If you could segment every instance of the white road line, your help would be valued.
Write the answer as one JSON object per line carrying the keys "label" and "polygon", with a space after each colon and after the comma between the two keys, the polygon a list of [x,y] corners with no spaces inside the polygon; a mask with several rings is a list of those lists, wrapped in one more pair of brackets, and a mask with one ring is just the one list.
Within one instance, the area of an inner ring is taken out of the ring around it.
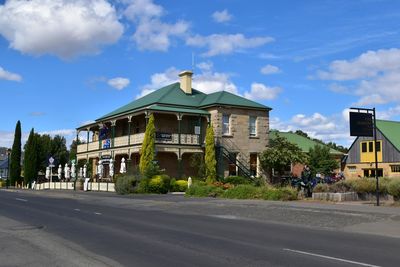
{"label": "white road line", "polygon": [[319,254],[312,253],[298,250],[294,250],[285,248],[282,250],[295,253],[307,255],[317,257],[333,260],[339,261],[342,262],[354,264],[362,266],[375,267],[380,267],[380,266],[364,263],[355,261],[347,260],[345,259],[328,256],[323,255]]}
{"label": "white road line", "polygon": [[93,213],[97,215],[102,215],[102,213],[96,212]]}
{"label": "white road line", "polygon": [[23,202],[27,202],[28,200],[20,198],[15,198],[15,200],[22,201]]}
{"label": "white road line", "polygon": [[80,209],[74,209],[74,211],[80,211]]}

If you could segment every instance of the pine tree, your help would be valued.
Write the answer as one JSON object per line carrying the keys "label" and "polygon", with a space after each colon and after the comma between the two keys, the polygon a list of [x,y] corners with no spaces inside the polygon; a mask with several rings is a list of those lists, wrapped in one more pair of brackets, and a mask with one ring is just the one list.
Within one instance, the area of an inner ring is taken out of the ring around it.
{"label": "pine tree", "polygon": [[146,128],[144,139],[142,144],[139,168],[141,174],[144,175],[148,172],[149,169],[154,167],[155,151],[155,131],[154,118],[153,114],[151,114],[147,125]]}
{"label": "pine tree", "polygon": [[207,183],[211,183],[216,181],[216,159],[215,152],[214,137],[214,133],[212,125],[208,125],[206,133],[205,148],[205,159],[206,175],[206,179]]}
{"label": "pine tree", "polygon": [[19,120],[16,125],[13,144],[12,149],[10,163],[10,184],[13,185],[17,182],[21,182],[21,124]]}
{"label": "pine tree", "polygon": [[34,132],[34,129],[32,129],[29,135],[27,142],[25,146],[24,167],[24,182],[25,184],[29,184],[34,180],[37,178],[38,168],[38,160],[39,152],[37,148],[37,143],[38,139]]}

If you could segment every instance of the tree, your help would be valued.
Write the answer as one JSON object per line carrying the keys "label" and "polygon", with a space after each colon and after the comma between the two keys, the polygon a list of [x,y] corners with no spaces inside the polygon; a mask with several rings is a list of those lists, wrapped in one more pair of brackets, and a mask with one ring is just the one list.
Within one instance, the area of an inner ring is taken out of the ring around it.
{"label": "tree", "polygon": [[145,176],[148,176],[145,174],[148,174],[149,170],[154,168],[155,162],[154,164],[155,156],[155,131],[154,118],[153,114],[151,114],[148,122],[146,128],[144,139],[142,145],[140,158],[139,169],[141,174]]}
{"label": "tree", "polygon": [[330,153],[330,148],[326,146],[316,145],[314,147],[310,149],[309,154],[309,160],[308,164],[314,177],[316,173],[322,173],[320,174],[328,175],[333,172],[333,171],[339,167],[339,162],[334,159]]}
{"label": "tree", "polygon": [[190,158],[190,166],[196,169],[197,169],[197,174],[198,178],[204,179],[206,171],[205,167],[204,154],[202,153],[194,153]]}
{"label": "tree", "polygon": [[205,149],[205,169],[206,179],[207,183],[211,183],[216,181],[216,177],[217,175],[216,170],[216,166],[217,162],[216,161],[215,150],[214,137],[214,133],[212,125],[208,125],[206,132]]}
{"label": "tree", "polygon": [[67,164],[69,159],[69,154],[66,145],[66,140],[63,136],[57,135],[55,135],[53,139],[51,141],[51,155],[56,161],[57,165],[60,164],[64,166],[66,162]]}
{"label": "tree", "polygon": [[77,150],[77,146],[83,143],[78,137],[77,141],[76,139],[72,141],[71,146],[70,144],[69,157],[70,162],[71,160],[75,160],[76,158]]}
{"label": "tree", "polygon": [[37,144],[37,153],[38,151],[37,161],[38,171],[40,171],[44,173],[49,163],[48,164],[48,159],[51,155],[52,151],[52,138],[48,135],[40,135],[36,133],[35,133]]}
{"label": "tree", "polygon": [[[272,179],[272,170],[277,174],[279,181],[285,169],[293,163],[305,163],[307,159],[306,155],[302,151],[297,145],[290,142],[285,138],[277,134],[276,138],[270,141],[270,145],[262,154],[260,159],[262,168],[270,174]],[[273,179],[270,180],[273,182]]]}
{"label": "tree", "polygon": [[17,182],[20,183],[21,181],[21,124],[19,120],[18,121],[15,129],[14,140],[12,148],[10,163],[10,177],[11,185],[14,185],[16,181]]}
{"label": "tree", "polygon": [[29,184],[34,180],[37,178],[38,168],[38,163],[37,165],[38,158],[37,139],[37,135],[35,135],[34,130],[33,128],[32,128],[25,146],[24,165],[24,183],[28,185]]}

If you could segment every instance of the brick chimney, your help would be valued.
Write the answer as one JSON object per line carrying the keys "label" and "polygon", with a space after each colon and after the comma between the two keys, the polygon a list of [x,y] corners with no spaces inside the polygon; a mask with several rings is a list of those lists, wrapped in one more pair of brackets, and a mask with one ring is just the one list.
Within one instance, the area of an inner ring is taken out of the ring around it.
{"label": "brick chimney", "polygon": [[192,94],[192,78],[193,72],[188,70],[186,70],[179,73],[180,81],[180,87],[185,93],[186,94]]}

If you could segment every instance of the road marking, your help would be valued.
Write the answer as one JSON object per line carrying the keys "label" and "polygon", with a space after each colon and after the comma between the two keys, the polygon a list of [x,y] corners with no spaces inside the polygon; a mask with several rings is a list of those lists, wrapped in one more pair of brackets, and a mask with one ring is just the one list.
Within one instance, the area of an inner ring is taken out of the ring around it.
{"label": "road marking", "polygon": [[74,209],[74,211],[80,211],[80,209]]}
{"label": "road marking", "polygon": [[28,200],[20,198],[15,198],[15,200],[22,201],[23,202],[27,202]]}
{"label": "road marking", "polygon": [[298,250],[294,250],[285,248],[282,250],[286,251],[312,256],[323,258],[327,259],[334,260],[342,262],[354,264],[362,266],[375,267],[379,267],[381,266],[369,264],[355,261],[347,260],[345,259],[328,256],[323,255],[319,254],[312,253]]}
{"label": "road marking", "polygon": [[102,215],[102,213],[96,212],[93,213],[97,215]]}

